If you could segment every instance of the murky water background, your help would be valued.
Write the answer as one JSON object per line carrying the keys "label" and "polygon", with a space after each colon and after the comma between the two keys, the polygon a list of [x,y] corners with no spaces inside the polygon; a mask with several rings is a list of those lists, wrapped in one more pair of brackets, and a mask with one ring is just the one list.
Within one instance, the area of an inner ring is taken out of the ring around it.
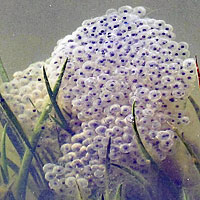
{"label": "murky water background", "polygon": [[[200,0],[133,0],[82,0],[51,0],[45,1],[37,0],[33,1],[29,0],[0,0],[0,55],[7,70],[10,77],[16,71],[24,69],[30,64],[34,62],[47,59],[55,46],[57,40],[73,32],[76,28],[80,26],[83,20],[94,17],[103,15],[108,8],[117,8],[124,5],[129,5],[133,7],[138,6],[144,6],[149,14],[150,17],[163,20],[172,25],[177,36],[175,41],[184,41],[188,43],[190,47],[191,57],[198,56],[200,61]],[[198,120],[190,103],[187,104],[187,109],[191,114],[191,124],[185,130],[185,136],[191,143],[197,147],[197,150],[200,154],[200,126]],[[200,94],[199,89],[197,86],[193,93],[193,96],[200,106]],[[187,171],[187,161],[180,161],[182,166],[184,164]],[[180,160],[182,155],[177,152],[177,158]],[[189,176],[193,172],[188,172]],[[30,195],[29,200],[33,199]],[[12,149],[9,151],[12,153]]]}
{"label": "murky water background", "polygon": [[76,28],[80,26],[83,20],[97,16],[103,15],[108,8],[117,8],[124,5],[129,5],[133,7],[138,6],[144,6],[149,14],[149,16],[157,19],[161,19],[172,25],[177,36],[177,41],[186,41],[190,46],[191,55],[193,56],[197,54],[200,58],[200,22],[199,18],[200,14],[200,0],[117,0],[49,0],[45,1],[37,0],[33,1],[27,0],[0,0],[0,55],[10,75],[14,72],[20,69],[24,69],[31,63],[48,58],[54,47],[57,40],[73,32]]}

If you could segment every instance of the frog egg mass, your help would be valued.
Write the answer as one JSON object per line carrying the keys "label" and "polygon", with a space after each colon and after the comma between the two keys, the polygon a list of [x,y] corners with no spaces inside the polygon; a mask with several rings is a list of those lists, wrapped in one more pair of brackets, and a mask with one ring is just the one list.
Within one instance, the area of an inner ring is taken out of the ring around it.
{"label": "frog egg mass", "polygon": [[[78,185],[84,196],[88,197],[92,191],[105,189],[105,168],[106,152],[109,138],[111,138],[110,159],[112,163],[117,163],[135,170],[148,173],[148,163],[140,153],[132,124],[132,105],[135,101],[135,112],[138,131],[143,141],[160,162],[165,159],[169,153],[174,151],[175,135],[173,127],[179,128],[190,123],[189,118],[185,112],[185,104],[194,86],[196,79],[195,59],[190,58],[187,42],[174,42],[175,36],[172,26],[164,21],[146,17],[146,11],[144,7],[138,7],[122,6],[118,10],[109,9],[105,15],[84,21],[81,26],[71,34],[58,41],[48,61],[31,64],[26,70],[15,73],[12,81],[3,84],[1,91],[20,122],[27,125],[26,129],[31,131],[39,114],[30,102],[30,98],[37,110],[41,111],[44,102],[48,97],[42,73],[42,67],[44,65],[52,88],[56,81],[66,58],[69,58],[58,96],[57,101],[60,108],[71,115],[65,116],[75,134],[69,139],[62,129],[62,138],[60,151],[62,155],[55,163],[48,163],[44,165],[45,178],[49,183],[49,187],[59,194],[66,194],[72,199],[76,197],[76,185]],[[40,144],[41,148],[50,140],[55,143],[56,137],[55,132],[56,126],[55,122],[48,121],[45,128]],[[118,169],[111,167],[110,173],[113,181],[119,182],[123,180]]]}

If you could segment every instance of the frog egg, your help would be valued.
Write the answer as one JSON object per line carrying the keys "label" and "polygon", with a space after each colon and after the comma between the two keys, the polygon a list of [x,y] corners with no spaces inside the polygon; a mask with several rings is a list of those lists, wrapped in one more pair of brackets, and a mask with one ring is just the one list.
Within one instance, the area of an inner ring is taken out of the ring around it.
{"label": "frog egg", "polygon": [[32,94],[33,98],[36,99],[40,97],[41,95],[41,91],[37,89],[35,90],[33,90],[31,94]]}
{"label": "frog egg", "polygon": [[133,118],[132,114],[130,114],[126,116],[125,119],[126,122],[131,123],[133,122]]}
{"label": "frog egg", "polygon": [[16,117],[20,120],[19,121],[23,123],[27,123],[28,122],[27,115],[25,114],[20,114]]}
{"label": "frog egg", "polygon": [[136,97],[141,98],[146,98],[147,97],[149,93],[149,89],[144,87],[141,87],[137,89],[136,90],[134,94]]}
{"label": "frog egg", "polygon": [[61,188],[62,187],[62,183],[57,179],[52,179],[54,180],[50,180],[49,183],[49,187],[52,189],[57,190]]}
{"label": "frog egg", "polygon": [[185,125],[187,125],[191,122],[190,121],[189,117],[185,116],[183,116],[180,120],[181,123]]}
{"label": "frog egg", "polygon": [[122,137],[123,141],[127,143],[131,143],[133,140],[133,136],[129,133],[123,133]]}
{"label": "frog egg", "polygon": [[102,123],[107,126],[108,126],[113,123],[114,123],[115,119],[115,117],[111,115],[108,116],[102,119]]}
{"label": "frog egg", "polygon": [[151,90],[149,93],[148,98],[152,101],[154,102],[159,100],[160,99],[162,95],[160,91],[158,90]]}
{"label": "frog egg", "polygon": [[153,139],[157,138],[158,132],[159,131],[152,130],[150,131],[149,132],[148,136],[152,139]]}
{"label": "frog egg", "polygon": [[97,169],[96,171],[95,169],[94,175],[96,178],[100,178],[104,177],[105,173],[105,172],[99,169]]}
{"label": "frog egg", "polygon": [[120,146],[120,150],[121,152],[127,154],[125,153],[130,153],[132,150],[132,146],[131,148],[130,144],[121,144]]}
{"label": "frog egg", "polygon": [[64,168],[61,166],[54,166],[53,171],[51,171],[57,175],[63,175],[65,172],[65,168]]}
{"label": "frog egg", "polygon": [[182,49],[188,49],[189,47],[189,45],[185,42],[179,42],[179,48]]}
{"label": "frog egg", "polygon": [[107,153],[106,149],[101,149],[103,148],[99,149],[98,150],[98,154],[99,158],[104,159],[106,158],[106,151]]}
{"label": "frog egg", "polygon": [[85,134],[81,133],[82,134],[77,134],[71,137],[71,142],[74,143],[82,143],[82,140],[83,142],[86,137]]}
{"label": "frog egg", "polygon": [[72,161],[71,164],[72,167],[78,169],[82,169],[84,165],[82,161],[80,159],[76,159]]}
{"label": "frog egg", "polygon": [[48,172],[52,172],[54,167],[55,167],[55,164],[49,163],[48,163],[44,165],[43,168],[44,173]]}
{"label": "frog egg", "polygon": [[[116,132],[113,131],[113,129],[109,128],[106,130],[105,136],[106,134],[106,137],[109,137],[107,138],[111,137],[115,137],[116,136]],[[107,143],[106,142],[106,144],[107,144]]]}
{"label": "frog egg", "polygon": [[118,11],[118,12],[123,14],[124,13],[131,13],[133,10],[134,9],[130,6],[123,6],[119,8]]}
{"label": "frog egg", "polygon": [[89,144],[87,147],[87,152],[90,154],[95,154],[96,152],[94,144]]}
{"label": "frog egg", "polygon": [[150,108],[147,108],[142,111],[142,112],[144,116],[153,116],[154,114],[154,110]]}
{"label": "frog egg", "polygon": [[32,99],[33,98],[31,94],[24,94],[21,99],[22,103],[26,103],[24,104],[29,103],[30,103],[30,99]]}
{"label": "frog egg", "polygon": [[63,154],[64,155],[68,153],[69,151],[70,153],[71,148],[71,144],[63,144],[60,149]]}
{"label": "frog egg", "polygon": [[153,130],[157,130],[161,127],[161,123],[157,120],[153,120],[151,123],[151,126]]}
{"label": "frog egg", "polygon": [[83,144],[78,143],[74,143],[73,145],[72,143],[71,149],[72,151],[77,152],[81,149],[82,145]]}
{"label": "frog egg", "polygon": [[157,134],[156,138],[160,140],[161,141],[168,140],[172,138],[173,138],[174,134],[174,132],[169,130],[165,130],[167,131],[158,131]]}
{"label": "frog egg", "polygon": [[45,179],[48,181],[54,180],[56,177],[56,173],[55,173],[51,171],[47,171],[45,174]]}
{"label": "frog egg", "polygon": [[116,161],[120,159],[121,155],[120,153],[111,152],[109,156],[110,158],[110,160]]}
{"label": "frog egg", "polygon": [[164,20],[155,20],[154,25],[153,26],[157,29],[163,29],[164,28],[166,23],[165,22]]}
{"label": "frog egg", "polygon": [[146,9],[143,7],[139,7],[141,6],[133,8],[133,14],[138,15],[140,17],[144,17],[146,14]]}
{"label": "frog egg", "polygon": [[[113,126],[112,131],[118,136],[122,135],[123,131],[122,127],[118,126]],[[124,126],[125,126],[125,125],[124,124]]]}
{"label": "frog egg", "polygon": [[93,139],[92,141],[92,138],[88,138],[86,139],[81,143],[85,146],[87,146],[92,143]]}
{"label": "frog egg", "polygon": [[77,184],[82,188],[87,188],[88,186],[88,180],[84,178],[78,178],[77,180]]}
{"label": "frog egg", "polygon": [[76,178],[74,177],[67,177],[65,180],[66,187],[67,186],[70,188],[72,188],[76,186]]}
{"label": "frog egg", "polygon": [[95,132],[100,135],[105,135],[107,127],[105,126],[101,126],[103,125],[99,126],[95,129]]}
{"label": "frog egg", "polygon": [[117,14],[117,10],[113,8],[110,8],[112,9],[108,9],[106,12],[106,15]]}
{"label": "frog egg", "polygon": [[172,147],[174,143],[173,139],[169,139],[167,140],[162,141],[159,143],[159,147],[162,151],[167,152],[170,150],[171,150]]}
{"label": "frog egg", "polygon": [[173,76],[172,76],[166,75],[168,76],[163,76],[161,79],[161,83],[164,85],[171,85],[174,81],[175,80]]}
{"label": "frog egg", "polygon": [[177,99],[182,98],[185,96],[185,91],[181,89],[175,89],[177,90],[173,90],[172,93],[172,94],[174,98],[179,98]]}
{"label": "frog egg", "polygon": [[126,115],[130,114],[131,110],[129,106],[125,105],[124,104],[121,108],[121,114],[124,116],[128,116]]}
{"label": "frog egg", "polygon": [[116,92],[118,90],[119,86],[118,82],[115,80],[108,80],[105,85],[105,89],[109,90],[107,91]]}
{"label": "frog egg", "polygon": [[35,99],[37,100],[33,103],[35,103],[35,107],[38,109],[42,109],[44,103],[44,99],[38,98],[40,99]]}
{"label": "frog egg", "polygon": [[192,58],[187,58],[189,59],[185,59],[183,62],[183,67],[186,69],[190,70],[191,69],[195,69],[196,68],[196,64],[194,59]]}

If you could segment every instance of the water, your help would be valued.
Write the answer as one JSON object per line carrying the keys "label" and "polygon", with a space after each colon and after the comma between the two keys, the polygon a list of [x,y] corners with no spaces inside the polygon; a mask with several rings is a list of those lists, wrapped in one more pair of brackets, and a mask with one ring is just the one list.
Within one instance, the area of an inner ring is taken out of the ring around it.
{"label": "water", "polygon": [[[23,200],[24,186],[27,190],[26,199],[97,199],[102,194],[108,199],[105,189],[109,186],[110,200],[115,196],[116,189],[122,182],[122,197],[128,200],[139,199],[143,200],[150,199],[184,199],[184,195],[193,200],[200,199],[199,182],[200,178],[198,170],[200,147],[199,121],[195,111],[189,100],[176,98],[177,102],[175,105],[165,97],[159,103],[161,85],[157,89],[155,76],[146,70],[140,71],[143,58],[142,53],[147,57],[148,52],[140,52],[136,56],[142,55],[135,72],[131,71],[132,75],[124,79],[120,79],[120,72],[125,78],[128,68],[124,67],[120,70],[114,71],[109,75],[99,76],[97,72],[90,72],[91,67],[102,65],[100,57],[94,58],[95,63],[85,63],[86,77],[96,77],[85,80],[75,80],[66,75],[64,76],[66,83],[62,83],[57,100],[65,119],[53,110],[46,121],[34,128],[37,123],[39,116],[48,100],[42,70],[44,64],[52,89],[57,79],[66,57],[56,59],[45,63],[41,62],[32,66],[22,73],[15,74],[15,81],[1,88],[1,92],[21,124],[32,146],[37,148],[37,162],[27,146],[28,142],[22,143],[27,149],[19,148],[20,141],[13,146],[11,141],[7,137],[6,142],[7,157],[15,163],[20,169],[19,176],[9,168],[9,183],[5,184],[5,178],[1,177],[1,199],[5,199],[4,194],[8,196],[7,189],[10,188],[17,200]],[[189,44],[192,58],[200,52],[199,15],[200,3],[196,1],[176,1],[172,3],[164,1],[151,2],[147,1],[88,1],[79,1],[39,2],[35,3],[27,2],[15,2],[11,1],[1,2],[1,49],[0,54],[10,78],[14,72],[26,69],[30,64],[49,58],[57,40],[75,31],[79,27],[83,20],[103,15],[109,7],[118,9],[122,5],[139,6],[145,6],[148,17],[163,20],[173,26],[177,42],[184,41]],[[138,130],[141,134],[142,140],[154,144],[152,147],[145,143],[146,157],[141,152],[142,146],[138,146],[137,135],[133,135],[131,120],[123,121],[126,116],[130,116],[133,98],[136,102],[136,121]],[[187,95],[192,90],[191,96],[200,107],[198,81],[183,80],[189,85],[189,89],[184,89]],[[66,70],[70,73],[82,66],[79,58],[81,49],[73,51],[74,59],[71,55]],[[8,122],[7,135],[12,139],[17,132],[15,126],[9,120],[11,116],[3,101],[3,106],[7,111],[8,118],[1,113],[1,122]],[[114,166],[108,167],[109,158],[114,163],[132,169],[139,182],[124,169]],[[174,119],[185,119],[182,115],[190,117],[190,124],[186,126],[173,123]],[[122,66],[126,66],[126,55],[119,59],[113,59]],[[33,160],[28,179],[28,183],[24,185],[28,171],[26,167]],[[47,163],[52,163],[44,168],[46,182],[42,178],[43,172],[41,168]],[[22,156],[25,149],[27,151],[21,164],[18,154]],[[1,159],[0,163],[5,173],[5,160]],[[47,106],[43,116],[47,116],[51,109]],[[63,129],[68,129],[74,136],[70,139],[69,134]],[[151,89],[157,97],[147,95]],[[115,74],[116,80],[109,80],[113,72]],[[139,86],[132,80],[136,74]],[[76,76],[82,76],[81,71],[77,69]],[[70,121],[70,131],[64,120]],[[94,96],[100,92],[101,101]],[[154,114],[148,115],[147,109],[151,109]],[[164,70],[159,68],[162,80]],[[162,121],[163,114],[167,118],[167,122]],[[177,105],[181,107],[181,115],[178,111]],[[152,132],[152,123],[157,131]],[[104,48],[102,55],[108,56]],[[141,84],[146,93],[140,91]],[[149,102],[144,101],[147,97],[152,100]],[[176,138],[179,133],[182,140]],[[162,141],[158,146],[155,141]],[[130,100],[124,97],[129,94]],[[55,60],[60,68],[56,68]],[[177,89],[175,95],[180,95]],[[159,146],[159,152],[154,150]],[[65,124],[61,128],[59,123]],[[131,83],[131,88],[126,83]],[[150,133],[152,138],[147,138]],[[42,164],[38,159],[39,154]],[[79,64],[74,66],[73,62]],[[56,50],[53,55],[56,57]],[[21,132],[18,125],[18,132]],[[176,73],[173,77],[178,77]],[[152,76],[154,81],[150,81]],[[165,80],[165,85],[169,84]],[[146,109],[145,116],[143,110]],[[39,119],[43,121],[47,118]],[[133,92],[132,96],[128,93]],[[192,69],[195,71],[195,65]]]}

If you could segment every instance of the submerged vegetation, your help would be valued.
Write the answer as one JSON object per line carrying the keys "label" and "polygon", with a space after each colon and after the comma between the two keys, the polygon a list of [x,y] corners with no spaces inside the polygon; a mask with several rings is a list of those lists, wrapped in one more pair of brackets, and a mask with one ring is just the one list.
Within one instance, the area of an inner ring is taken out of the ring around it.
{"label": "submerged vegetation", "polygon": [[[128,34],[123,37],[125,28],[133,29],[131,37],[136,37],[138,29],[142,41],[149,34],[149,39],[158,35],[157,41],[165,45],[169,39],[158,38],[167,36],[171,40],[173,28],[161,20],[155,20],[156,31],[151,31],[154,27],[146,33],[148,27],[141,25],[142,20],[130,27],[126,17],[128,12],[136,12],[131,17],[135,19],[145,16],[146,10],[142,7],[132,8],[127,6],[119,8],[119,16],[112,9],[106,13],[112,16],[111,25],[115,28],[121,27],[120,31],[116,33],[117,39],[109,32],[106,36],[107,40],[101,50],[95,49],[95,57],[98,50],[103,58],[109,49],[113,48],[113,41],[116,41],[117,51],[120,51],[119,58],[120,65],[111,73],[103,64],[106,59],[101,60],[98,54],[95,63],[86,60],[93,56],[91,52],[92,46],[87,46],[88,50],[87,59],[82,46],[76,46],[70,36],[64,39],[64,46],[60,40],[61,49],[65,48],[65,39],[72,46],[69,55],[75,53],[72,57],[66,58],[66,52],[58,56],[56,50],[53,54],[56,58],[52,62],[53,68],[48,69],[49,61],[42,62],[27,70],[26,74],[18,72],[15,76],[20,85],[27,85],[27,75],[30,81],[34,78],[39,82],[38,89],[34,91],[34,95],[25,94],[23,99],[28,105],[28,109],[20,105],[12,104],[13,96],[6,93],[9,89],[10,85],[17,88],[15,80],[11,83],[1,60],[0,61],[0,74],[4,90],[0,94],[0,121],[2,126],[0,144],[0,200],[41,200],[45,199],[52,200],[195,200],[200,199],[200,160],[198,147],[186,138],[180,124],[189,124],[189,118],[180,112],[172,114],[173,110],[182,107],[184,111],[189,102],[200,123],[200,106],[191,95],[190,91],[195,80],[194,59],[185,59],[185,54],[188,54],[187,43],[181,42],[179,50],[185,60],[179,74],[181,77],[174,83],[174,75],[170,75],[168,68],[158,68],[154,61],[156,53],[152,51],[160,49],[151,41],[145,51],[135,39],[137,53],[141,55],[136,63],[142,66],[141,60],[148,58],[149,75],[141,69],[125,67],[122,46],[118,41],[125,43],[124,51],[129,51],[127,44],[134,46],[131,40],[127,42]],[[166,91],[169,85],[173,83],[173,89],[171,97],[162,101],[160,97],[170,95]],[[91,25],[92,35],[98,27],[94,26],[95,20],[83,22],[86,27]],[[82,79],[83,71],[75,63],[81,62],[86,61],[83,65],[86,75],[86,80]],[[157,78],[163,81],[163,88],[156,85],[161,85],[158,79],[148,88],[146,82]],[[148,122],[149,118],[154,114],[154,107],[161,122],[157,120]],[[163,55],[163,62],[169,62],[165,48],[161,48]],[[179,45],[174,42],[170,41],[169,51],[177,56],[173,51],[173,46]],[[109,65],[116,61],[110,59],[114,53],[110,50],[108,57]],[[100,28],[100,37],[99,42],[101,46],[103,40],[101,36],[105,31]],[[163,112],[175,118],[169,118],[164,122]],[[97,20],[101,24],[105,23],[107,17]],[[161,26],[165,29],[160,36],[158,31]],[[81,42],[83,35],[77,34],[77,40]],[[23,87],[22,92],[28,93],[30,88]],[[139,118],[141,112],[146,112],[144,117]],[[174,66],[170,65],[170,70],[178,70]],[[181,123],[175,123],[175,119],[182,119]],[[148,123],[153,124],[149,129],[145,127]],[[86,95],[80,91],[85,89],[87,83]],[[87,28],[83,28],[84,34],[88,34]],[[130,52],[131,60],[136,56]],[[157,103],[162,106],[162,110],[158,109]],[[71,88],[70,80],[75,87]],[[106,89],[101,91],[105,83]],[[161,94],[160,88],[166,93]],[[143,77],[148,77],[143,83]],[[94,97],[90,99],[87,93]],[[51,77],[51,70],[55,73]],[[76,71],[74,78],[72,71]],[[105,106],[101,108],[104,100]],[[122,25],[117,24],[117,19]],[[93,65],[98,67],[93,70]],[[120,90],[125,90],[124,95]],[[92,39],[92,45],[96,45]],[[152,61],[149,55],[152,53]],[[104,68],[105,73],[100,72]],[[184,83],[184,89],[180,86]],[[132,86],[132,94],[129,93]],[[122,115],[116,115],[117,111]],[[73,95],[78,94],[76,99]],[[117,104],[120,100],[122,105]],[[149,24],[153,26],[150,19]],[[175,61],[180,63],[181,59]],[[118,19],[124,17],[122,21]],[[155,72],[160,71],[155,76]],[[177,100],[178,104],[173,104]],[[132,106],[128,106],[128,101]],[[100,116],[104,114],[104,119]],[[124,125],[127,130],[123,130]],[[55,139],[55,144],[51,141]],[[152,104],[148,104],[150,100]],[[158,131],[160,135],[156,135]]]}

